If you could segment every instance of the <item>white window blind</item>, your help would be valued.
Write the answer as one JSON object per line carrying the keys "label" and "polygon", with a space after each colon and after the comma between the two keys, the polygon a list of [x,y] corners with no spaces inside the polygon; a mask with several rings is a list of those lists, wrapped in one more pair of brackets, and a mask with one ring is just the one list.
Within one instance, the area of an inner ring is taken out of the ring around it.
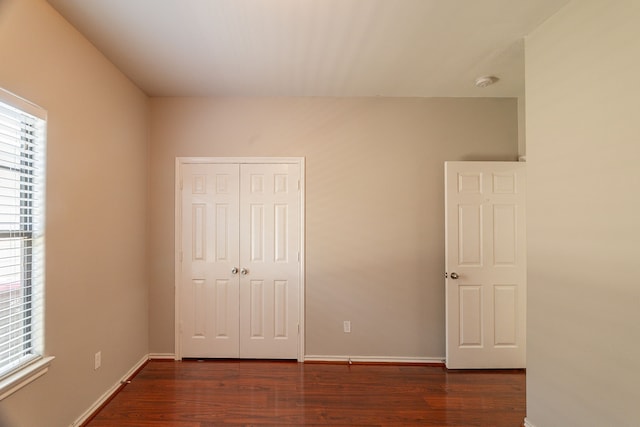
{"label": "white window blind", "polygon": [[44,270],[44,217],[45,139],[46,124],[44,110],[0,90],[0,380],[41,357],[43,352]]}

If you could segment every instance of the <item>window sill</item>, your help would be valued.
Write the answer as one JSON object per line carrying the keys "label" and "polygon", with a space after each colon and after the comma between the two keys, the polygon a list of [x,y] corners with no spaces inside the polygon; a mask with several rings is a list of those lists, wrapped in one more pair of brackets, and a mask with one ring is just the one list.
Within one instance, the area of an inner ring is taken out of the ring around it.
{"label": "window sill", "polygon": [[49,355],[48,357],[44,357],[28,365],[11,375],[1,381],[0,382],[0,401],[1,401],[15,392],[24,387],[46,373],[54,357]]}

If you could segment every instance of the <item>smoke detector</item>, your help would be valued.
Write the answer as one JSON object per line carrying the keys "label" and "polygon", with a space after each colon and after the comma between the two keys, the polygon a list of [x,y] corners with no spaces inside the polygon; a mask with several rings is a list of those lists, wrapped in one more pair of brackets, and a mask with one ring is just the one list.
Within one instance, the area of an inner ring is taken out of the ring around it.
{"label": "smoke detector", "polygon": [[481,88],[483,88],[491,85],[495,83],[499,80],[499,78],[495,76],[481,76],[483,77],[478,77],[475,81],[475,86]]}

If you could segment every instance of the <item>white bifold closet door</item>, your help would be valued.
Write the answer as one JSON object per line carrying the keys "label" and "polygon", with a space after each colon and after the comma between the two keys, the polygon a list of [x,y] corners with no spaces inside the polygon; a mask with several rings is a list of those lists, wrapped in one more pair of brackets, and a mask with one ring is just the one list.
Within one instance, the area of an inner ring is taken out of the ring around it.
{"label": "white bifold closet door", "polygon": [[213,164],[184,164],[182,168],[181,215],[182,257],[179,287],[180,298],[179,322],[182,357],[215,358],[267,358],[294,359],[298,357],[300,270],[300,193],[299,189],[300,169],[298,164]]}

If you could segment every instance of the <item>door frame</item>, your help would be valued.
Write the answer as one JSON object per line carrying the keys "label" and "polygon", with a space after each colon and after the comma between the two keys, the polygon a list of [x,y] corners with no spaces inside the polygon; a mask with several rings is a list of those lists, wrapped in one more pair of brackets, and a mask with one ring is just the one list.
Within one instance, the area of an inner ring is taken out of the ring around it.
{"label": "door frame", "polygon": [[182,263],[180,245],[182,241],[182,165],[191,164],[231,164],[295,164],[300,167],[299,211],[300,218],[299,225],[300,229],[299,290],[299,315],[298,348],[297,358],[298,362],[304,362],[305,336],[305,210],[305,157],[176,157],[175,166],[175,196],[174,203],[175,207],[174,222],[175,233],[174,248],[174,291],[175,307],[174,324],[175,332],[174,336],[175,360],[182,360],[181,330],[180,323],[181,316],[180,305],[180,280]]}

